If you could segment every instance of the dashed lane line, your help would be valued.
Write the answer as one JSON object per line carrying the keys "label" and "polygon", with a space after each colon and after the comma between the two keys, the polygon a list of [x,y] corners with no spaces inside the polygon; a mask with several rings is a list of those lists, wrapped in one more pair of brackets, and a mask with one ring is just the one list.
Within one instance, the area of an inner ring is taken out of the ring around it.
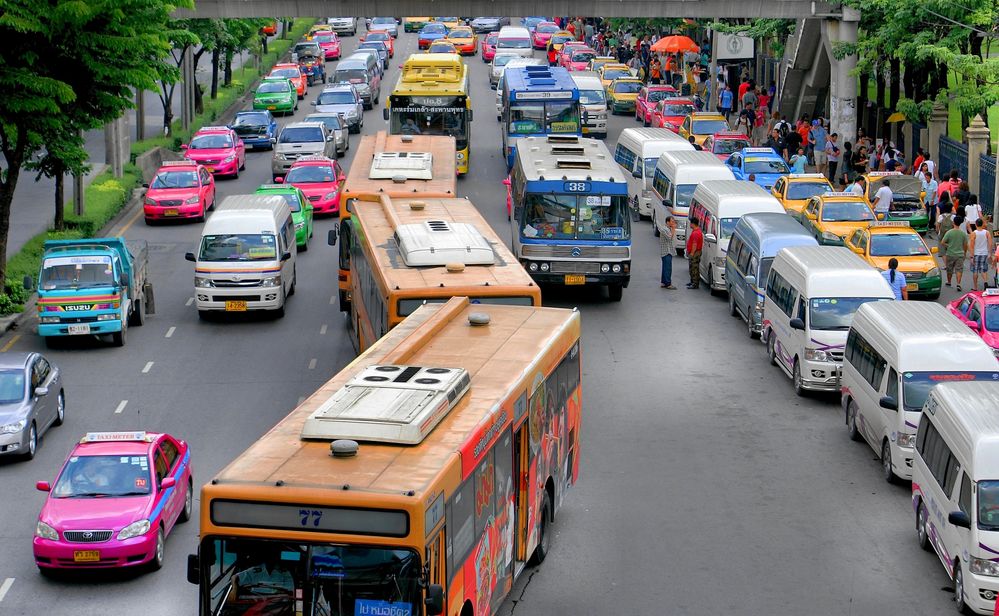
{"label": "dashed lane line", "polygon": [[327,324],[323,324],[320,329],[320,335],[325,335],[327,332],[328,325]]}
{"label": "dashed lane line", "polygon": [[309,370],[313,370],[315,369],[317,364],[317,360],[316,358],[312,358],[309,362],[308,368]]}
{"label": "dashed lane line", "polygon": [[116,235],[124,236],[126,232],[138,219],[143,213],[143,209],[139,208],[136,212],[120,230]]}
{"label": "dashed lane line", "polygon": [[192,305],[195,299],[194,297],[189,297],[184,305],[188,307]]}
{"label": "dashed lane line", "polygon": [[171,338],[174,333],[176,329],[176,327],[175,326],[171,326],[167,331],[165,335],[165,338]]}
{"label": "dashed lane line", "polygon": [[129,400],[125,399],[120,402],[116,408],[114,412],[116,414],[121,414],[127,405]]}
{"label": "dashed lane line", "polygon": [[16,579],[12,577],[7,577],[0,586],[0,602],[2,602],[12,586],[15,580]]}
{"label": "dashed lane line", "polygon": [[148,373],[151,369],[153,367],[154,363],[153,361],[148,361],[145,365],[142,370],[142,373]]}

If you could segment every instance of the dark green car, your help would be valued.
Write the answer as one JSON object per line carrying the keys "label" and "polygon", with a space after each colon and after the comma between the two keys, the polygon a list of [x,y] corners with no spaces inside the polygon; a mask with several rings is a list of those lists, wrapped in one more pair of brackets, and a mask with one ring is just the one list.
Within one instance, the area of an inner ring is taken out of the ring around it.
{"label": "dark green car", "polygon": [[261,82],[254,94],[253,109],[258,110],[268,110],[274,113],[292,113],[297,110],[298,102],[296,89],[290,80],[282,78],[267,78]]}
{"label": "dark green car", "polygon": [[264,184],[257,189],[255,194],[272,195],[282,196],[291,209],[293,222],[295,227],[296,241],[299,252],[304,252],[308,250],[308,243],[313,234],[313,207],[302,191],[295,186],[278,184]]}

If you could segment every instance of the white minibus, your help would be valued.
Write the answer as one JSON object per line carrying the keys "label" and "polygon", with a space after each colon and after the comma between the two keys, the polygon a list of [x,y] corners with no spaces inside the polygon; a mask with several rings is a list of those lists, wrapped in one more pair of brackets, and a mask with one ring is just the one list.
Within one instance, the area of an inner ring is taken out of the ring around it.
{"label": "white minibus", "polygon": [[652,217],[652,180],[655,168],[660,157],[665,152],[683,151],[688,152],[695,151],[693,145],[672,131],[662,128],[626,128],[620,134],[614,152],[615,161],[621,166],[625,173],[628,185],[630,207],[641,216]]}
{"label": "white minibus", "polygon": [[518,26],[505,26],[500,29],[497,39],[496,46],[496,53],[515,53],[523,57],[531,57],[533,54],[533,48],[531,35],[526,28]]}
{"label": "white minibus", "polygon": [[656,164],[652,182],[652,220],[654,232],[657,238],[665,228],[667,213],[676,220],[676,253],[682,256],[686,237],[689,205],[697,185],[706,180],[734,180],[735,178],[729,167],[720,162],[717,157],[709,152],[676,150],[662,154]]}

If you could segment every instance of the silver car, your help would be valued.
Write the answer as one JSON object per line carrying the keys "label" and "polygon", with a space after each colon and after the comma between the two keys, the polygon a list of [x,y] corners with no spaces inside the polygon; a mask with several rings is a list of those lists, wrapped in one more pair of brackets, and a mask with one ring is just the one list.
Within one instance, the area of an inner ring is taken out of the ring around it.
{"label": "silver car", "polygon": [[489,77],[490,87],[495,89],[500,80],[501,80],[507,64],[516,58],[522,57],[515,53],[497,53],[494,57],[490,65],[490,73]]}
{"label": "silver car", "polygon": [[394,38],[398,38],[398,21],[393,17],[376,17],[367,21],[366,27],[369,32],[379,30],[386,31]]}
{"label": "silver car", "polygon": [[350,132],[359,133],[363,127],[364,120],[363,115],[363,102],[360,94],[352,84],[346,83],[339,83],[331,86],[327,86],[311,104],[315,107],[317,113],[326,114],[342,115],[345,119]]}
{"label": "silver car", "polygon": [[331,26],[332,30],[338,34],[354,36],[357,30],[357,21],[356,17],[333,17],[327,19],[327,24]]}
{"label": "silver car", "polygon": [[333,134],[335,140],[336,152],[337,157],[343,156],[349,148],[349,130],[347,126],[346,118],[342,115],[331,113],[314,113],[308,115],[305,119],[306,122],[322,122],[326,127],[329,132]]}
{"label": "silver car", "polygon": [[0,455],[18,455],[30,460],[35,456],[39,439],[50,427],[61,425],[65,417],[65,398],[60,370],[40,353],[5,353],[0,356]]}
{"label": "silver car", "polygon": [[282,129],[275,145],[272,161],[272,175],[275,181],[280,177],[286,175],[289,169],[299,158],[310,155],[318,155],[330,158],[335,158],[335,141],[333,136],[329,134],[324,124],[320,122],[295,122],[287,125]]}

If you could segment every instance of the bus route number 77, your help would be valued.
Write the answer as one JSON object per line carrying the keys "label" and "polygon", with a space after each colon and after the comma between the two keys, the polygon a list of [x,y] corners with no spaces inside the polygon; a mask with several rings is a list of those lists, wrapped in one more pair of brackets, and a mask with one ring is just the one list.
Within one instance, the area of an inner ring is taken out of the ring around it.
{"label": "bus route number 77", "polygon": [[309,525],[310,517],[312,522],[312,527],[318,527],[320,523],[323,514],[323,510],[300,509],[299,514],[301,518],[301,526],[305,527]]}

